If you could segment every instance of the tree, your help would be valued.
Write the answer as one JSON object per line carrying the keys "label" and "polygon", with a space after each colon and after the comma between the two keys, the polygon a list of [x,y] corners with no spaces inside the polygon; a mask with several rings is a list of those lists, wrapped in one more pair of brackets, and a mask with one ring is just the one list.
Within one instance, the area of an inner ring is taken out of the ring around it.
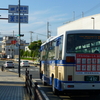
{"label": "tree", "polygon": [[20,51],[20,56],[22,57],[24,54],[24,50],[22,48]]}
{"label": "tree", "polygon": [[30,42],[32,43],[27,47],[31,50],[31,54],[33,58],[36,57],[38,57],[39,53],[40,53],[39,50],[42,43],[41,40],[37,40],[39,41]]}
{"label": "tree", "polygon": [[30,50],[34,50],[33,51],[40,48],[41,44],[42,44],[41,40],[37,40],[39,41],[30,42],[32,43],[28,46]]}

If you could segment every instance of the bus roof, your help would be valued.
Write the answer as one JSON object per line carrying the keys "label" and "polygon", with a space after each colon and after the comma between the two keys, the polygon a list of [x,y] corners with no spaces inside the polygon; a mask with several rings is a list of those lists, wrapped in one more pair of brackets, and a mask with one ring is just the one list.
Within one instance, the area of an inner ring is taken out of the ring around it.
{"label": "bus roof", "polygon": [[56,36],[52,36],[47,39],[46,42],[45,42],[40,46],[42,46],[51,41],[57,38],[58,37],[59,37],[64,33],[61,34]]}
{"label": "bus roof", "polygon": [[73,33],[71,34],[81,33],[79,32],[84,33],[91,33],[89,34],[94,33],[100,34],[100,30],[98,29],[79,29],[77,30],[73,30],[65,31],[65,32],[60,34],[56,36],[52,36],[45,41],[47,42],[45,42],[40,46],[42,46],[51,41],[61,36],[66,33],[69,34]]}
{"label": "bus roof", "polygon": [[88,33],[86,32],[91,33],[97,32],[95,33],[100,33],[100,29],[77,29],[79,30],[74,30],[64,31],[67,32],[70,34],[71,33],[77,33],[75,32],[80,33],[80,31],[83,33]]}

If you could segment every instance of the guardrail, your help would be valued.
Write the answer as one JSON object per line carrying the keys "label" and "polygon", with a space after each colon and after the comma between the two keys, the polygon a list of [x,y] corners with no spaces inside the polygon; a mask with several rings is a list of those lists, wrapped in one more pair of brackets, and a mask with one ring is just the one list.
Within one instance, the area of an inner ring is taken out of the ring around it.
{"label": "guardrail", "polygon": [[29,75],[29,72],[26,67],[25,76],[25,86],[30,99],[31,100],[46,100],[43,96],[41,92],[39,90],[37,85],[38,85],[35,81],[35,84],[32,80],[32,75]]}

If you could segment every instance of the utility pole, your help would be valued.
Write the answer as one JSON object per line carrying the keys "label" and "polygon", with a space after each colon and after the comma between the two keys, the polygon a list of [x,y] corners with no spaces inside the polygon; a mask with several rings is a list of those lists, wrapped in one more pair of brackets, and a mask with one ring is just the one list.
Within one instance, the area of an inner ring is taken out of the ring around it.
{"label": "utility pole", "polygon": [[50,27],[49,22],[47,22],[47,40],[50,36],[49,32],[50,34],[51,32],[49,30],[49,25]]}
{"label": "utility pole", "polygon": [[75,19],[75,11],[73,11],[73,22]]}
{"label": "utility pole", "polygon": [[37,36],[37,42],[38,40],[38,34]]}
{"label": "utility pole", "polygon": [[31,31],[30,32],[30,44],[33,40],[32,37],[32,33],[35,33]]}
{"label": "utility pole", "polygon": [[82,12],[82,17],[84,17],[84,12]]}

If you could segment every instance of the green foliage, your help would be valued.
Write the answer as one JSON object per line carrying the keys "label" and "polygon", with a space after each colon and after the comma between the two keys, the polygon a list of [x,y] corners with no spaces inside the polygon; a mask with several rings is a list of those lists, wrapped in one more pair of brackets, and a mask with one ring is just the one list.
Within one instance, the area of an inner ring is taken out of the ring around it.
{"label": "green foliage", "polygon": [[24,54],[24,50],[22,49],[21,48],[20,52],[21,58]]}
{"label": "green foliage", "polygon": [[28,47],[30,48],[28,49],[35,51],[33,50],[39,49],[42,43],[41,40],[37,40],[39,41],[35,41],[31,43]]}
{"label": "green foliage", "polygon": [[32,60],[34,59],[30,58],[21,57],[21,59],[28,60]]}
{"label": "green foliage", "polygon": [[35,59],[39,57],[38,55],[40,55],[40,54],[39,50],[42,43],[41,40],[37,40],[39,41],[35,41],[31,43],[28,47],[31,51],[28,51],[20,50],[21,54],[21,57],[31,57],[31,59]]}
{"label": "green foliage", "polygon": [[33,42],[28,46],[31,51],[31,55],[33,58],[33,59],[37,57],[38,57],[39,53],[40,53],[39,50],[42,43],[41,40],[37,40],[39,41],[35,41]]}
{"label": "green foliage", "polygon": [[24,54],[24,56],[27,56],[25,57],[29,56],[30,52],[29,51],[25,51]]}

